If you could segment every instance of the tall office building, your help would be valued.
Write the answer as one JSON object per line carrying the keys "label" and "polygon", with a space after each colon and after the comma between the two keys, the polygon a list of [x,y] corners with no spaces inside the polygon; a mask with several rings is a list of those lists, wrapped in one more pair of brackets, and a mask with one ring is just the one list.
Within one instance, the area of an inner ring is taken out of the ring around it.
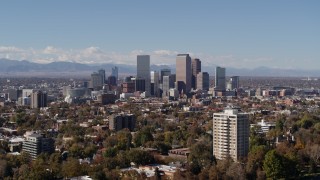
{"label": "tall office building", "polygon": [[150,94],[150,61],[150,56],[148,55],[138,55],[137,58],[137,79],[144,79],[145,81],[145,91],[146,96],[149,96]]}
{"label": "tall office building", "polygon": [[49,153],[49,154],[54,152],[54,140],[51,138],[45,138],[43,135],[39,134],[32,134],[26,137],[26,141],[23,142],[22,149],[23,151],[28,153],[32,159],[36,159],[37,156],[41,153]]}
{"label": "tall office building", "polygon": [[116,66],[112,68],[112,71],[111,76],[117,77],[116,78],[118,81],[118,67]]}
{"label": "tall office building", "polygon": [[197,89],[197,74],[201,72],[201,63],[200,59],[194,58],[196,59],[192,59],[192,87],[193,89]]}
{"label": "tall office building", "polygon": [[231,90],[238,89],[239,87],[239,76],[234,76],[230,77]]}
{"label": "tall office building", "polygon": [[226,73],[225,68],[219,67],[220,66],[216,67],[215,74],[215,89],[219,91],[225,91],[226,87]]}
{"label": "tall office building", "polygon": [[156,71],[151,71],[150,76],[151,74],[151,95],[157,97],[161,96],[159,94],[159,73]]}
{"label": "tall office building", "polygon": [[91,74],[91,85],[90,87],[96,90],[101,90],[103,85],[103,79],[102,75],[96,72],[95,72]]}
{"label": "tall office building", "polygon": [[141,79],[137,78],[135,80],[135,91],[145,92],[146,90],[146,85],[145,87],[146,84],[145,79]]}
{"label": "tall office building", "polygon": [[196,80],[197,83],[195,84],[197,85],[196,89],[204,90],[208,91],[209,89],[209,74],[206,72],[199,72],[196,77],[197,77]]}
{"label": "tall office building", "polygon": [[189,55],[190,54],[178,54],[176,58],[176,80],[177,88],[180,94],[183,91],[184,94],[188,94],[190,92],[191,88],[191,81],[192,77],[191,66],[191,59]]}
{"label": "tall office building", "polygon": [[22,92],[22,98],[27,97],[28,97],[34,92],[36,92],[36,90],[32,89],[23,89]]}
{"label": "tall office building", "polygon": [[11,101],[17,101],[19,97],[22,97],[22,90],[14,89],[9,89],[8,92],[8,99]]}
{"label": "tall office building", "polygon": [[238,108],[231,107],[227,107],[223,113],[214,113],[213,118],[213,155],[218,159],[224,159],[229,156],[236,161],[243,157],[247,156],[249,149],[249,115],[246,113],[241,113]]}
{"label": "tall office building", "polygon": [[169,96],[170,90],[172,88],[174,88],[175,83],[176,79],[176,75],[174,74],[170,74],[172,75],[164,76],[163,77],[163,82],[162,87],[163,93],[162,91],[162,96],[165,97]]}
{"label": "tall office building", "polygon": [[102,83],[103,85],[106,81],[105,69],[104,71],[104,69],[100,69],[98,72],[102,77]]}
{"label": "tall office building", "polygon": [[169,69],[161,69],[160,72],[160,81],[161,85],[163,82],[163,78],[164,76],[168,76],[171,75],[171,70]]}
{"label": "tall office building", "polygon": [[37,91],[39,92],[35,92],[31,94],[31,108],[36,108],[47,107],[47,93],[41,92],[43,91]]}
{"label": "tall office building", "polygon": [[109,76],[107,81],[109,85],[116,86],[117,86],[117,80],[115,76]]}

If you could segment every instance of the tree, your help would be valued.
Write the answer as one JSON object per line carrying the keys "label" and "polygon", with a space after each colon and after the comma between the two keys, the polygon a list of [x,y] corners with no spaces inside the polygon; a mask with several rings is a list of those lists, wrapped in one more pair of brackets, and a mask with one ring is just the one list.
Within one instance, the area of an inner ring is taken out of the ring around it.
{"label": "tree", "polygon": [[104,161],[104,166],[109,170],[115,169],[118,165],[119,162],[118,162],[116,158],[111,158],[113,157],[109,158],[105,158]]}
{"label": "tree", "polygon": [[134,142],[136,147],[142,146],[143,145],[147,142],[149,141],[153,141],[153,136],[151,132],[151,129],[147,127],[148,128],[144,128],[137,132],[136,136],[135,134]]}
{"label": "tree", "polygon": [[199,174],[203,168],[211,166],[215,160],[212,151],[212,146],[211,144],[204,141],[200,141],[192,146],[190,149],[190,153],[188,159],[188,161],[190,165],[190,170],[195,174]]}
{"label": "tree", "polygon": [[46,179],[51,180],[55,179],[52,173],[48,168],[46,163],[44,159],[38,158],[36,160],[32,162],[32,165],[29,173],[28,174],[28,179],[41,180]]}
{"label": "tree", "polygon": [[83,157],[84,150],[82,146],[81,147],[78,143],[74,143],[69,149],[70,156],[74,157],[75,158]]}
{"label": "tree", "polygon": [[171,146],[167,143],[166,143],[159,141],[155,141],[152,146],[158,150],[161,154],[163,154],[167,155],[169,150],[171,149]]}
{"label": "tree", "polygon": [[130,159],[128,159],[127,154],[125,152],[121,152],[117,154],[116,159],[118,163],[117,165],[121,168],[129,167],[130,165]]}
{"label": "tree", "polygon": [[245,180],[246,176],[245,178],[245,171],[241,164],[237,162],[232,163],[229,167],[226,172],[226,175],[232,179],[243,180]]}
{"label": "tree", "polygon": [[110,147],[108,147],[105,151],[103,155],[104,155],[104,156],[109,158],[110,157],[115,157],[117,153],[117,152],[116,148]]}
{"label": "tree", "polygon": [[249,179],[256,179],[257,177],[257,170],[262,168],[263,164],[262,162],[263,162],[266,152],[266,147],[262,145],[258,146],[254,146],[251,150],[248,155],[246,166],[246,170]]}
{"label": "tree", "polygon": [[148,153],[148,152],[136,149],[133,149],[128,152],[127,157],[130,161],[130,162],[134,162],[137,165],[143,165],[152,164],[154,161],[154,157]]}
{"label": "tree", "polygon": [[0,150],[3,150],[7,152],[10,150],[8,144],[8,142],[6,141],[0,141]]}
{"label": "tree", "polygon": [[312,127],[313,123],[313,119],[311,115],[307,113],[306,113],[298,123],[300,126],[301,127],[307,129],[311,127]]}
{"label": "tree", "polygon": [[92,157],[96,152],[98,148],[97,146],[93,144],[90,144],[86,146],[83,151],[85,157],[89,157],[92,158]]}
{"label": "tree", "polygon": [[68,158],[68,160],[62,164],[62,175],[65,177],[77,177],[82,175],[82,170],[81,166],[78,161],[77,159],[72,158]]}
{"label": "tree", "polygon": [[211,172],[211,176],[212,177],[216,177],[212,175],[217,174],[215,175],[219,178],[216,179],[227,179],[226,172],[233,162],[233,159],[229,156],[228,155],[225,159],[217,161],[217,163],[214,169],[210,169],[210,171],[213,170],[213,172]]}
{"label": "tree", "polygon": [[270,150],[265,156],[264,162],[263,165],[263,169],[266,173],[266,176],[269,178],[273,179],[277,179],[285,177],[285,167],[283,162],[282,161],[282,157],[274,150]]}
{"label": "tree", "polygon": [[103,142],[103,146],[106,147],[112,147],[117,145],[117,137],[115,136],[108,136]]}
{"label": "tree", "polygon": [[280,119],[279,118],[276,122],[276,127],[275,128],[280,131],[283,131],[284,124],[284,120]]}
{"label": "tree", "polygon": [[306,151],[311,160],[315,162],[316,164],[320,163],[320,146],[319,144],[315,144],[311,146],[308,146],[307,150]]}
{"label": "tree", "polygon": [[48,163],[49,163],[49,167],[48,168],[52,173],[55,177],[57,179],[62,178],[61,171],[62,158],[60,154],[61,153],[54,153],[50,155]]}
{"label": "tree", "polygon": [[24,164],[20,166],[17,173],[15,173],[15,177],[19,178],[18,177],[20,178],[18,179],[28,179],[28,175],[30,170],[29,166],[26,164]]}
{"label": "tree", "polygon": [[250,129],[250,142],[249,147],[250,145],[249,149],[252,150],[254,147],[262,145],[266,145],[266,141],[264,135],[262,134],[257,133],[257,130],[259,129],[256,129],[261,127],[254,127]]}
{"label": "tree", "polygon": [[125,129],[126,130],[122,130],[118,132],[117,133],[117,149],[120,150],[126,150],[130,149],[132,140],[132,136],[129,130]]}
{"label": "tree", "polygon": [[0,178],[5,178],[3,177],[11,176],[12,174],[12,170],[10,166],[7,162],[6,160],[0,160]]}

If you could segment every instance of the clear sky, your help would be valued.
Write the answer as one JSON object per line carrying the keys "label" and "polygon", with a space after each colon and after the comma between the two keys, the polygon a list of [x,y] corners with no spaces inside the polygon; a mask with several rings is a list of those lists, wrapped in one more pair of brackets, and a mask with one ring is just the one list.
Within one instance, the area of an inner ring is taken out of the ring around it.
{"label": "clear sky", "polygon": [[320,0],[267,0],[263,1],[251,0],[198,0],[163,0],[159,1],[145,0],[56,0],[52,1],[36,0],[5,0],[0,2],[0,58],[21,59],[45,63],[55,61],[74,61],[84,63],[99,63],[110,62],[135,64],[137,54],[151,54],[152,64],[174,64],[176,53],[190,53],[192,57],[201,58],[203,65],[212,64],[229,67],[247,67],[252,68],[262,66],[288,68],[311,69],[320,69]]}

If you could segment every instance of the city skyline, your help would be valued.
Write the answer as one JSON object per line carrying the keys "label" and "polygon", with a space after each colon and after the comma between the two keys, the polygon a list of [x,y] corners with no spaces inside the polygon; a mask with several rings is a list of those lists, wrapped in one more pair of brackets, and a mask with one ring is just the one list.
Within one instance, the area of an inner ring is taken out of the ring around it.
{"label": "city skyline", "polygon": [[320,20],[320,0],[303,1],[299,0],[238,1],[234,0],[172,1],[147,1],[64,0],[46,1],[41,0],[25,1],[12,0],[1,2],[0,43],[0,179],[158,179],[320,179]]}
{"label": "city skyline", "polygon": [[78,1],[66,1],[45,2],[37,1],[33,3],[13,1],[1,2],[4,10],[0,12],[1,17],[6,17],[1,23],[0,58],[4,58],[44,63],[59,61],[70,61],[88,64],[116,62],[122,64],[134,64],[136,55],[141,54],[149,54],[153,57],[151,64],[174,64],[176,54],[187,53],[202,60],[204,66],[214,64],[225,67],[244,67],[253,68],[262,66],[291,69],[316,69],[320,65],[318,49],[320,41],[318,34],[320,27],[318,19],[319,13],[319,1],[311,1],[307,3],[299,1],[276,1],[260,2],[250,1],[242,2],[230,1],[226,2],[212,1],[182,3],[167,1],[152,3],[147,1],[135,2],[112,2],[96,1],[92,2]]}

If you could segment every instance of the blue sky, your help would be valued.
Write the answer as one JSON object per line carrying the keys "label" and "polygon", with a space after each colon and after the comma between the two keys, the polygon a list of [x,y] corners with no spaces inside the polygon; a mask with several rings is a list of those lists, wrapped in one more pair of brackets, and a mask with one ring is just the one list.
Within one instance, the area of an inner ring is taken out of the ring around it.
{"label": "blue sky", "polygon": [[84,63],[94,63],[113,62],[134,64],[136,54],[151,54],[152,64],[174,64],[176,53],[189,53],[194,57],[200,58],[204,65],[214,64],[229,67],[247,67],[252,68],[260,66],[308,69],[320,69],[320,1],[316,0],[303,1],[299,0],[268,0],[264,1],[248,0],[201,1],[165,0],[159,1],[141,0],[131,1],[117,0],[111,1],[99,0],[58,0],[52,1],[34,0],[30,1],[9,0],[0,2],[0,58],[21,59],[45,63],[55,61],[74,61]]}

